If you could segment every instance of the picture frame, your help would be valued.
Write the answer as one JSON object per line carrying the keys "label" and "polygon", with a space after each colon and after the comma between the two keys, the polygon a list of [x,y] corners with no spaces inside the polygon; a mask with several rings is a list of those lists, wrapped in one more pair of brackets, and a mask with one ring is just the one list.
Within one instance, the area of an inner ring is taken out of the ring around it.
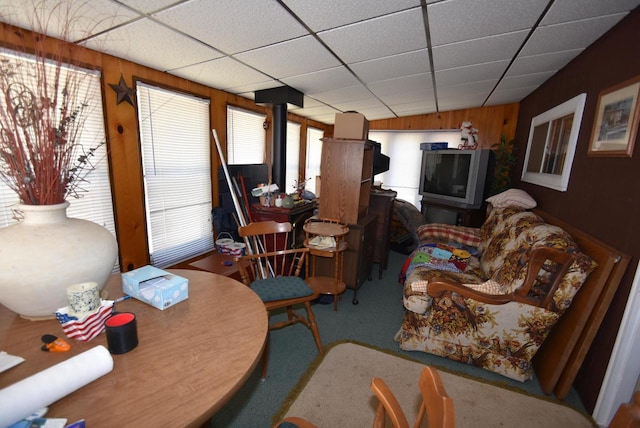
{"label": "picture frame", "polygon": [[531,122],[524,163],[521,179],[523,181],[561,191],[567,190],[585,105],[587,94],[582,93],[534,117]]}
{"label": "picture frame", "polygon": [[630,157],[632,156],[640,118],[640,75],[601,91],[599,95],[588,152],[588,156]]}

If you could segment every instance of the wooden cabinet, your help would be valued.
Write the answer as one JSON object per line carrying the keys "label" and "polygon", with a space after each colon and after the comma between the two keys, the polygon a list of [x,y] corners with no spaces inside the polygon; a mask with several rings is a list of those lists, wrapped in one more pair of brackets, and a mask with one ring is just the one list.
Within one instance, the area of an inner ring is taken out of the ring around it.
{"label": "wooden cabinet", "polygon": [[293,240],[290,245],[295,248],[303,247],[304,235],[303,226],[305,221],[309,218],[314,215],[314,211],[317,206],[316,202],[304,202],[296,204],[293,208],[273,207],[267,207],[257,204],[251,205],[251,215],[253,221],[267,221],[272,220],[278,222],[288,222],[292,224],[292,231],[291,236]]}
{"label": "wooden cabinet", "polygon": [[373,263],[378,263],[378,278],[382,278],[383,271],[387,269],[388,261],[388,257],[390,246],[390,236],[393,207],[397,192],[391,190],[371,189],[369,213],[376,216],[376,226],[373,257]]}
{"label": "wooden cabinet", "polygon": [[370,193],[373,174],[374,147],[372,142],[365,140],[358,140],[323,138],[323,143],[321,161],[321,194],[319,206],[319,217],[335,219],[347,224],[355,224],[368,214]]}

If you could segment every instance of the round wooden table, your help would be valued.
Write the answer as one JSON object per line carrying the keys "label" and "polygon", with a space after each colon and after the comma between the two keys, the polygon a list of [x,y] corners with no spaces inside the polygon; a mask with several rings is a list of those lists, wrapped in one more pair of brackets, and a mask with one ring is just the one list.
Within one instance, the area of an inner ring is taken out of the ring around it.
{"label": "round wooden table", "polygon": [[[175,274],[189,279],[189,298],[162,311],[133,298],[116,304],[116,311],[134,312],[136,316],[139,345],[127,354],[113,355],[114,370],[49,406],[48,417],[66,418],[69,423],[85,418],[88,427],[161,426],[199,426],[204,423],[232,397],[253,371],[263,350],[268,328],[267,313],[263,303],[254,292],[239,282],[223,276],[197,270],[169,270]],[[0,350],[23,357],[26,361],[0,374],[0,389],[5,387],[98,345],[107,346],[105,333],[101,334],[89,342],[81,342],[69,339],[71,350],[64,353],[41,352],[41,335],[52,334],[66,339],[58,320],[28,321],[0,305]],[[120,275],[113,275],[105,287],[111,299],[122,296]]]}

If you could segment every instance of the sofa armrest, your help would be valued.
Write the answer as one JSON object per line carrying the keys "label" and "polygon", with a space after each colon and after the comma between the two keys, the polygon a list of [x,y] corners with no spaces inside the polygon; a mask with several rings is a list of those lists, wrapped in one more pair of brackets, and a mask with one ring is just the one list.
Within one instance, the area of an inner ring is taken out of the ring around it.
{"label": "sofa armrest", "polygon": [[432,297],[440,297],[445,291],[454,292],[464,297],[488,304],[501,305],[513,301],[543,308],[555,312],[553,296],[562,280],[575,259],[575,255],[550,247],[539,247],[532,250],[527,266],[526,278],[524,284],[516,290],[501,294],[491,294],[470,288],[460,283],[444,279],[429,281],[426,290],[428,295]]}

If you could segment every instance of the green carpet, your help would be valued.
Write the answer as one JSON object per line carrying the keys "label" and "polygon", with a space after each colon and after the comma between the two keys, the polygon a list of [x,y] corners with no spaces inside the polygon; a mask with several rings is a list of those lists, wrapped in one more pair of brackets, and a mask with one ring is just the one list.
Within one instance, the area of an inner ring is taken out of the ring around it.
{"label": "green carpet", "polygon": [[[359,305],[352,305],[353,290],[348,290],[338,305],[338,311],[334,313],[332,304],[313,306],[320,332],[322,341],[325,346],[338,341],[355,341],[373,346],[379,349],[398,352],[422,363],[446,368],[457,373],[475,377],[535,395],[544,396],[536,379],[521,383],[481,369],[425,353],[401,351],[393,338],[401,324],[403,313],[401,297],[402,289],[397,279],[406,256],[392,251],[389,257],[389,264],[381,279],[377,279],[377,265],[374,265],[374,279],[364,283],[358,292]],[[234,397],[212,418],[211,427],[269,427],[273,417],[284,401],[318,355],[310,330],[300,324],[270,332],[270,354],[267,379],[261,382],[258,368]],[[585,411],[575,391],[571,390],[565,402],[581,411]]]}

